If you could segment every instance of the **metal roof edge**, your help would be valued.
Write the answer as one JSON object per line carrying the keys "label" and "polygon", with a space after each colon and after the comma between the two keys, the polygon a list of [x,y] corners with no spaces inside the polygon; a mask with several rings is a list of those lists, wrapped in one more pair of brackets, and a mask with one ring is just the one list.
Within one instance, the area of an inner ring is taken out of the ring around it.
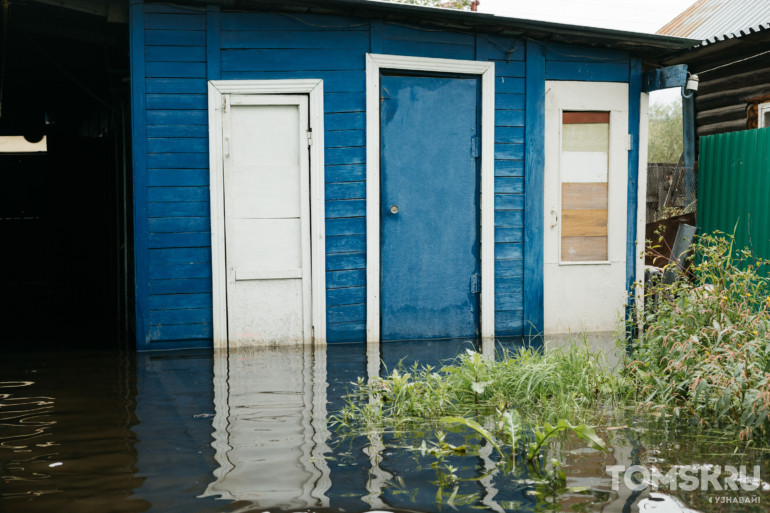
{"label": "metal roof edge", "polygon": [[353,10],[352,14],[372,14],[383,13],[420,19],[414,20],[435,23],[448,22],[493,32],[511,32],[515,35],[529,35],[552,34],[585,39],[610,47],[621,41],[626,45],[635,44],[648,48],[671,52],[692,47],[702,41],[679,37],[583,26],[500,16],[492,14],[435,7],[403,4],[381,0],[290,0],[279,2],[272,0],[187,0],[191,3],[202,4],[216,4],[226,8],[240,6],[267,7],[278,10],[305,7],[326,10]]}

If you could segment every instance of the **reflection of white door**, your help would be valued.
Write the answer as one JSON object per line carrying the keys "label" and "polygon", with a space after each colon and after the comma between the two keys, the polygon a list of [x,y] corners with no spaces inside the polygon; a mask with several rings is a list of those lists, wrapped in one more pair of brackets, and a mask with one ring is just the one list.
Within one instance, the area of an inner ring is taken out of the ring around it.
{"label": "reflection of white door", "polygon": [[584,82],[560,82],[550,81],[546,83],[545,140],[544,330],[546,334],[581,331],[609,331],[617,328],[623,317],[623,309],[626,302],[626,239],[628,159],[628,84]]}
{"label": "reflection of white door", "polygon": [[308,122],[308,98],[303,95],[232,95],[225,95],[225,107],[222,118],[224,185],[225,251],[227,314],[227,331],[230,344],[293,344],[310,342],[312,337],[311,302]]}
{"label": "reflection of white door", "polygon": [[328,450],[326,443],[328,437],[326,403],[326,351],[305,345],[292,347],[245,347],[214,351],[214,393],[215,415],[213,421],[215,458],[218,465],[213,478],[202,497],[214,496],[229,500],[248,501],[252,507],[294,510],[329,507],[327,493],[331,485],[325,454]]}

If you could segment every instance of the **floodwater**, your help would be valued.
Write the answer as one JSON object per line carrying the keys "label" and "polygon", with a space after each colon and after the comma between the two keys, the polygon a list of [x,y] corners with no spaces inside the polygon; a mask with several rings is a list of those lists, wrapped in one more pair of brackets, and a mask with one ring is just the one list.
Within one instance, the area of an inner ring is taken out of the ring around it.
{"label": "floodwater", "polygon": [[0,360],[0,512],[172,512],[323,511],[350,512],[377,510],[422,511],[603,511],[607,512],[770,511],[770,486],[756,481],[757,490],[717,490],[714,482],[692,491],[671,488],[632,490],[621,481],[615,487],[608,466],[617,465],[668,469],[673,465],[693,469],[744,465],[761,480],[770,475],[765,451],[737,449],[732,443],[692,435],[689,426],[633,418],[600,433],[610,444],[612,452],[604,453],[566,444],[560,453],[569,486],[585,488],[546,495],[527,474],[496,469],[491,446],[460,433],[448,433],[449,442],[480,446],[465,456],[449,456],[445,462],[456,468],[450,485],[440,488],[448,477],[433,468],[436,458],[413,449],[417,443],[404,438],[341,438],[326,422],[343,405],[350,383],[394,367],[398,361],[436,363],[465,349],[463,343],[415,342],[377,346],[333,345],[325,349],[293,348],[242,349],[225,352],[199,350],[156,353],[64,351],[6,353]]}

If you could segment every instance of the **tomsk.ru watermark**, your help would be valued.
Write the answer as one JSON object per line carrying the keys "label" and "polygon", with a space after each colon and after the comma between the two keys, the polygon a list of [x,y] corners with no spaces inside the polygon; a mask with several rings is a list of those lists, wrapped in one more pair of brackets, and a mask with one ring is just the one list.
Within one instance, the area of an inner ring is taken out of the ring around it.
{"label": "tomsk.ru watermark", "polygon": [[612,476],[612,489],[616,491],[620,489],[621,483],[633,491],[641,491],[649,487],[655,490],[662,488],[674,491],[678,490],[687,491],[753,491],[760,490],[764,492],[770,491],[770,484],[762,481],[760,475],[760,465],[755,465],[750,468],[744,465],[736,467],[729,465],[699,465],[673,466],[665,474],[655,467],[636,465],[628,467],[621,465],[607,466],[607,472]]}

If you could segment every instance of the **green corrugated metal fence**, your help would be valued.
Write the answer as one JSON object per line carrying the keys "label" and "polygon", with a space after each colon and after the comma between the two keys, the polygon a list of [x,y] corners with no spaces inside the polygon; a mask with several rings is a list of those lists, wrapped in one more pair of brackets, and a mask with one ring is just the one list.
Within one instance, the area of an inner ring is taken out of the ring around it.
{"label": "green corrugated metal fence", "polygon": [[709,233],[717,230],[729,234],[735,230],[735,248],[749,247],[757,257],[770,258],[770,128],[757,129],[706,136],[700,138],[697,225],[699,233]]}

